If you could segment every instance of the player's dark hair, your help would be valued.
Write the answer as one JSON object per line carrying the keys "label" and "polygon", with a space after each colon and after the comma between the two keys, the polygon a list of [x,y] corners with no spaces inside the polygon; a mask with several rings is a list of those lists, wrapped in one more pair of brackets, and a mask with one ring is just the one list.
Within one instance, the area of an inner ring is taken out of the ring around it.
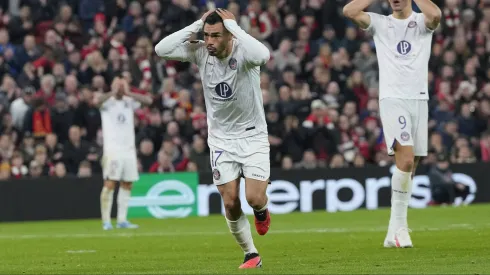
{"label": "player's dark hair", "polygon": [[213,12],[207,16],[204,23],[206,24],[213,25],[217,24],[218,23],[223,23],[223,20],[219,14],[215,11],[216,12]]}

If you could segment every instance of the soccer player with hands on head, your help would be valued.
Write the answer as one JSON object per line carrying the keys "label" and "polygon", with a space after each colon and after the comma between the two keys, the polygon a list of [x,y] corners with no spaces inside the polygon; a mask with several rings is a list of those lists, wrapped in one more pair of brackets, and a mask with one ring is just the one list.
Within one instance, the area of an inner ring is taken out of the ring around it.
{"label": "soccer player with hands on head", "polygon": [[132,186],[133,182],[138,180],[139,176],[135,144],[134,119],[134,111],[139,108],[141,104],[148,105],[152,104],[152,98],[148,96],[134,93],[130,91],[129,83],[123,78],[115,77],[111,85],[111,91],[100,96],[97,100],[97,104],[100,109],[102,122],[103,142],[103,158],[102,163],[103,169],[104,185],[100,197],[101,213],[104,231],[113,229],[111,222],[111,213],[113,202],[113,198],[116,182],[120,182],[120,186],[117,198],[117,228],[122,228],[133,229],[139,227],[127,221],[127,215]]}
{"label": "soccer player with hands on head", "polygon": [[[223,8],[206,12],[201,19],[161,40],[155,47],[156,54],[164,59],[191,62],[197,64],[202,81],[208,121],[208,142],[214,183],[217,187],[224,202],[226,221],[231,233],[244,252],[245,258],[240,268],[254,268],[262,266],[262,260],[253,242],[249,221],[242,211],[239,196],[241,176],[245,178],[245,194],[248,204],[254,209],[255,225],[258,235],[266,235],[270,226],[270,215],[267,208],[268,200],[266,192],[270,177],[269,143],[260,83],[260,68],[270,59],[270,53],[267,47],[241,29],[238,25],[233,14]],[[204,34],[204,41],[187,41],[193,34],[202,31]]]}
{"label": "soccer player with hands on head", "polygon": [[389,154],[395,156],[395,166],[392,178],[391,214],[387,234],[384,243],[384,247],[397,247],[408,248],[413,246],[409,233],[407,218],[407,210],[412,191],[412,179],[421,156],[427,156],[428,146],[428,64],[430,56],[432,38],[434,30],[438,27],[441,17],[441,11],[431,0],[413,0],[423,13],[417,13],[412,10],[412,0],[388,0],[393,11],[391,15],[387,16],[363,11],[373,2],[378,0],[354,0],[344,7],[343,14],[373,36],[380,70],[379,74],[380,90],[379,101],[380,115],[383,126],[383,130]]}

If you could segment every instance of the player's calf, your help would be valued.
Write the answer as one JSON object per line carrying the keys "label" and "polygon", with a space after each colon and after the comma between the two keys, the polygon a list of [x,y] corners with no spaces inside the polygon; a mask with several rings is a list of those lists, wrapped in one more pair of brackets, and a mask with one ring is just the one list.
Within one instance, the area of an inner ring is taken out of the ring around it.
{"label": "player's calf", "polygon": [[100,200],[101,216],[104,230],[110,230],[112,229],[111,220],[111,213],[113,202],[115,183],[112,181],[105,181],[104,186],[101,192],[100,196]]}
{"label": "player's calf", "polygon": [[241,203],[239,197],[239,181],[237,180],[217,186],[222,197],[225,209],[225,218],[230,231],[246,256],[247,255],[259,254],[254,244],[250,228],[250,224],[249,221],[241,209]]}

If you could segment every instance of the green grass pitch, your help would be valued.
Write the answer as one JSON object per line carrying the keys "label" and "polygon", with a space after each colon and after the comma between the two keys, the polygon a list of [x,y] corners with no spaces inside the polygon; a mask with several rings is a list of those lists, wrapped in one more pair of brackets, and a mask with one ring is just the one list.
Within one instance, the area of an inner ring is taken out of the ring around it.
{"label": "green grass pitch", "polygon": [[408,211],[414,249],[386,249],[382,247],[389,215],[389,209],[370,211],[363,210],[351,212],[327,213],[323,212],[290,214],[273,216],[271,229],[267,235],[258,237],[252,224],[255,242],[263,259],[263,269],[246,271],[236,269],[243,260],[243,254],[229,233],[223,217],[215,216],[198,218],[158,220],[154,219],[132,220],[142,227],[136,230],[117,230],[103,232],[99,220],[15,223],[0,223],[0,274],[362,274],[490,274],[490,205],[476,205],[471,207],[414,209]]}

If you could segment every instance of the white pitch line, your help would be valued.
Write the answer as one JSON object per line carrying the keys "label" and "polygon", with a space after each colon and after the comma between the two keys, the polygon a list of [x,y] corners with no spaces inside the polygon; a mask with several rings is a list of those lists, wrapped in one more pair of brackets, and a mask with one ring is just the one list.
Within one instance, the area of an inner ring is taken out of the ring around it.
{"label": "white pitch line", "polygon": [[[226,235],[231,234],[227,231],[222,231],[214,232],[210,231],[206,232],[166,232],[162,231],[150,232],[141,232],[133,231],[124,233],[115,231],[117,232],[95,233],[69,233],[47,234],[34,234],[12,235],[8,235],[6,234],[0,235],[0,239],[18,240],[25,239],[61,239],[78,238],[82,239],[87,238],[107,238],[152,237],[185,236],[203,236]],[[300,229],[278,230],[271,230],[268,234],[293,234],[316,233],[351,233],[374,232],[383,232],[387,230],[386,226],[381,227],[363,228],[322,228]],[[481,227],[474,227],[468,224],[452,224],[445,227],[437,228],[428,227],[424,228],[417,228],[413,231],[438,231],[461,230],[473,230]],[[482,228],[490,227],[487,225]]]}

